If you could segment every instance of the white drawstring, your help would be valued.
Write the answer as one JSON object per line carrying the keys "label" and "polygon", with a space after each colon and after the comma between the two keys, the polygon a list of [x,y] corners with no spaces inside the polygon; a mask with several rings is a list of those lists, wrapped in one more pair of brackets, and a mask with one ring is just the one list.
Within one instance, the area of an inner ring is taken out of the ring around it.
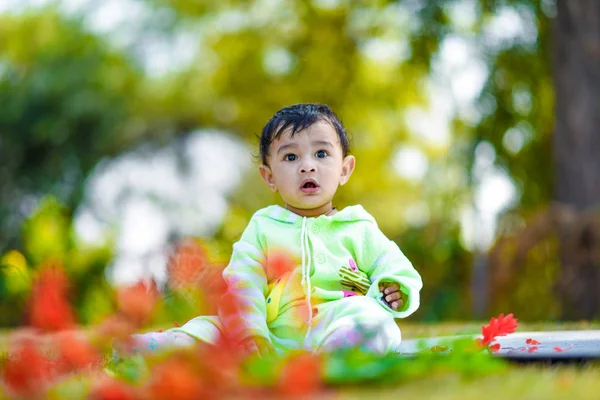
{"label": "white drawstring", "polygon": [[302,279],[301,281],[302,287],[305,283],[306,278],[305,269],[305,252],[304,239],[306,228],[306,217],[303,217],[302,223],[301,238],[301,243],[302,271]]}
{"label": "white drawstring", "polygon": [[310,249],[308,241],[308,232],[306,228],[306,217],[303,217],[302,225],[301,238],[301,242],[302,250],[301,248],[302,260],[302,277],[301,284],[304,286],[306,282],[306,292],[307,296],[306,298],[308,310],[308,328],[305,338],[311,333],[313,312],[312,313],[311,298],[311,291],[312,291],[310,275],[310,264],[311,260],[310,255]]}

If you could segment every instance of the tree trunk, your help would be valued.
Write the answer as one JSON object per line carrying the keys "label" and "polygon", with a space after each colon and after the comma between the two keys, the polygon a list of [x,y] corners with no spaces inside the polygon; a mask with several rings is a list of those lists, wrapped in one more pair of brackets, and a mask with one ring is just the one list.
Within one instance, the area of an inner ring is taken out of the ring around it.
{"label": "tree trunk", "polygon": [[[553,139],[555,186],[554,196],[556,201],[580,213],[600,205],[600,0],[557,0],[557,15],[554,29],[556,108],[556,125]],[[600,263],[596,257],[599,241],[594,230],[584,229],[561,229],[560,234],[562,272],[558,288],[565,319],[587,319],[600,317],[600,297],[597,293],[600,289]]]}

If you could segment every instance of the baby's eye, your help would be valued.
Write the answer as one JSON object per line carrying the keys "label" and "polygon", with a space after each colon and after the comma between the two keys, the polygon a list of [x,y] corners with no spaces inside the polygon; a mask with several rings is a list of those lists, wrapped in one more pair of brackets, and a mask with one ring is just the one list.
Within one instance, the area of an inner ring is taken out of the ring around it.
{"label": "baby's eye", "polygon": [[320,150],[316,152],[315,156],[318,158],[324,158],[328,156],[328,153],[324,150]]}
{"label": "baby's eye", "polygon": [[289,161],[294,161],[298,159],[298,157],[294,154],[287,154],[286,156],[285,154],[284,160]]}

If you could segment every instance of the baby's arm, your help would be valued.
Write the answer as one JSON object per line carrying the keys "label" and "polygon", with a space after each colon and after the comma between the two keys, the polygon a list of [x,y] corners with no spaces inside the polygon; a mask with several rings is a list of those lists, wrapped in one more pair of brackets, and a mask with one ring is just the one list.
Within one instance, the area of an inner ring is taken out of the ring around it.
{"label": "baby's arm", "polygon": [[227,285],[227,290],[219,305],[219,315],[225,332],[228,338],[237,344],[241,344],[251,351],[257,351],[262,354],[265,347],[271,345],[269,332],[266,321],[266,311],[267,279],[264,267],[265,258],[257,238],[256,220],[252,219],[239,242],[234,244],[230,263],[223,272],[223,277]]}
{"label": "baby's arm", "polygon": [[[374,223],[366,232],[363,247],[363,260],[365,269],[371,281],[371,285],[367,295],[378,299],[398,318],[406,317],[418,309],[420,301],[419,294],[422,284],[422,279],[411,263],[401,251],[395,242],[389,240]],[[391,295],[390,302],[385,298]],[[388,293],[382,292],[382,290],[388,289]],[[397,301],[396,308],[392,306]],[[395,290],[397,285],[399,291]]]}

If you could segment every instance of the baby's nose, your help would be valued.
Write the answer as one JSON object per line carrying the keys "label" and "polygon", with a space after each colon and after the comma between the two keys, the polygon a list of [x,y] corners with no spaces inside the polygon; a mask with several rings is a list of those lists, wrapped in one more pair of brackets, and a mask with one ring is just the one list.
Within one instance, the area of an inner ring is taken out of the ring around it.
{"label": "baby's nose", "polygon": [[301,173],[314,172],[316,171],[316,168],[313,166],[302,166],[300,170]]}

